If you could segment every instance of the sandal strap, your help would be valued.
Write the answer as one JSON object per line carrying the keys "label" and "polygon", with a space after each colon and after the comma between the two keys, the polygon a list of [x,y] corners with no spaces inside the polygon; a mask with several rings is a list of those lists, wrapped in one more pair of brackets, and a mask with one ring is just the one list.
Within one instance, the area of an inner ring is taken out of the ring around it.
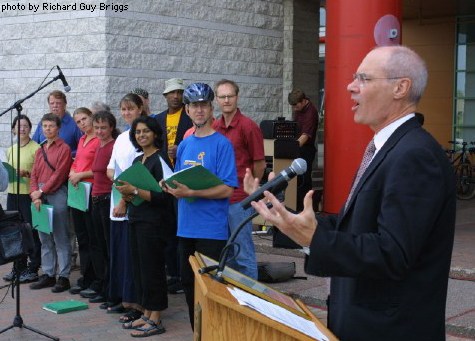
{"label": "sandal strap", "polygon": [[161,320],[160,320],[157,322],[154,321],[150,319],[148,319],[147,322],[150,326],[157,327],[158,327],[158,326],[161,322]]}

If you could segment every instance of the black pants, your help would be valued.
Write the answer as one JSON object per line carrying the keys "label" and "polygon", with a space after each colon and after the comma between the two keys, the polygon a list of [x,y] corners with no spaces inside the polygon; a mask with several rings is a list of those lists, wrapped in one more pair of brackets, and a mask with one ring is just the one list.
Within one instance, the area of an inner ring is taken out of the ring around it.
{"label": "black pants", "polygon": [[96,291],[101,289],[96,280],[96,276],[92,261],[92,254],[94,249],[97,249],[97,245],[95,245],[95,238],[92,237],[95,233],[95,227],[93,223],[92,215],[90,210],[85,212],[71,207],[71,212],[75,233],[77,238],[80,263],[80,271],[83,278],[83,286],[86,288],[90,288]]}
{"label": "black pants", "polygon": [[129,240],[132,259],[132,266],[137,303],[147,310],[156,311],[162,311],[168,307],[167,283],[165,265],[165,248],[167,241],[160,230],[161,226],[157,226],[157,223],[143,222],[137,222],[129,221]]}
{"label": "black pants", "polygon": [[[31,197],[27,194],[19,194],[19,195],[8,193],[7,198],[7,210],[12,210],[20,212],[25,222],[32,224],[31,209]],[[34,242],[34,250],[29,256],[31,262],[27,265],[27,257],[22,257],[17,260],[17,270],[21,272],[29,266],[33,271],[38,271],[41,265],[41,242],[39,238],[38,232],[35,228],[32,231]],[[17,197],[18,199],[18,206],[17,203]]]}
{"label": "black pants", "polygon": [[110,199],[110,194],[92,197],[92,218],[95,224],[95,232],[93,235],[97,249],[93,250],[92,255],[92,261],[96,275],[97,280],[102,283],[102,287],[99,293],[106,298],[109,290],[109,275],[110,247]]}
{"label": "black pants", "polygon": [[[176,224],[175,227],[175,236],[168,239],[167,245],[165,251],[165,255],[167,274],[171,277],[179,277],[180,275],[179,265],[178,242],[178,238],[176,235]],[[173,208],[175,212],[175,216],[177,216],[177,200],[173,198]]]}
{"label": "black pants", "polygon": [[314,145],[307,144],[299,148],[299,157],[304,159],[307,164],[307,169],[305,173],[297,178],[297,200],[296,207],[299,212],[303,210],[303,202],[304,198],[308,191],[312,189],[312,165],[315,159],[316,149]]}
{"label": "black pants", "polygon": [[219,260],[220,253],[226,244],[226,240],[200,239],[179,237],[179,242],[178,246],[181,271],[181,279],[189,311],[189,317],[192,328],[194,328],[194,276],[193,271],[189,262],[189,256],[193,255],[196,251],[214,259]]}

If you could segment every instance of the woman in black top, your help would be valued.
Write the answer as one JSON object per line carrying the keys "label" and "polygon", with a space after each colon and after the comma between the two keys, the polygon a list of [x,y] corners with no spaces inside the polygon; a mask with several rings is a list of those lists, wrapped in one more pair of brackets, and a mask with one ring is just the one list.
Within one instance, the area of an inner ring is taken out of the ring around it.
{"label": "woman in black top", "polygon": [[[175,218],[172,198],[168,193],[151,191],[138,188],[122,180],[121,186],[117,186],[124,199],[128,202],[129,232],[130,245],[133,264],[134,283],[136,288],[137,303],[145,309],[142,317],[134,321],[122,324],[124,329],[135,329],[130,335],[140,337],[161,334],[165,331],[160,319],[160,311],[168,307],[167,287],[164,250],[168,240],[175,232]],[[146,116],[135,119],[130,130],[130,140],[138,151],[143,151],[143,155],[137,157],[134,162],[142,162],[158,182],[171,173],[171,167],[168,162],[168,157],[159,149],[162,144],[162,130],[155,119]],[[137,196],[144,200],[137,206],[130,203]]]}

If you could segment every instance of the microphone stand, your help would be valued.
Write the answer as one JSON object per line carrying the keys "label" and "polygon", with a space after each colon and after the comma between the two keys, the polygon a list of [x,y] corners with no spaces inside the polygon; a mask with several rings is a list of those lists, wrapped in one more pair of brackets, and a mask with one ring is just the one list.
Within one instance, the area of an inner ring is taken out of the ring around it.
{"label": "microphone stand", "polygon": [[[197,271],[201,274],[208,273],[212,271],[217,270],[215,275],[212,277],[219,282],[224,283],[223,274],[226,263],[228,257],[229,249],[234,245],[234,241],[244,226],[251,220],[258,216],[259,214],[258,212],[254,212],[253,214],[243,220],[239,225],[233,232],[227,242],[221,253],[218,265],[207,266],[202,268]],[[270,208],[272,207],[272,203],[266,203],[267,207]]]}
{"label": "microphone stand", "polygon": [[[26,100],[32,97],[37,93],[61,77],[58,75],[27,96],[15,102],[12,106],[0,113],[0,117],[9,111],[16,109],[17,113],[17,147],[16,188],[16,205],[18,212],[20,207],[19,200],[19,190],[20,168],[20,116],[23,109],[21,104]],[[17,259],[14,262],[14,278],[11,286],[16,289],[16,314],[12,324],[0,331],[1,334],[15,327],[24,328],[41,335],[56,341],[61,340],[58,338],[50,335],[37,329],[27,326],[23,323],[23,319],[20,313],[20,285],[19,276],[20,278]]]}

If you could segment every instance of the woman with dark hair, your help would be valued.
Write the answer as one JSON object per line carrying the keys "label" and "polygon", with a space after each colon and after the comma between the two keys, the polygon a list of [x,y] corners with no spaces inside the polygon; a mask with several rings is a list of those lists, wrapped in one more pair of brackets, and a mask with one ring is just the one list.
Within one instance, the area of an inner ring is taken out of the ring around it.
{"label": "woman with dark hair", "polygon": [[[135,329],[131,335],[135,337],[144,337],[166,332],[160,320],[160,312],[168,307],[167,287],[164,250],[168,241],[175,233],[175,219],[173,205],[173,197],[167,193],[150,191],[136,187],[125,181],[120,181],[121,185],[117,187],[125,200],[129,202],[137,196],[144,200],[139,206],[129,205],[128,213],[129,219],[129,238],[137,300],[144,310],[140,319],[123,324],[124,329]],[[158,182],[172,173],[168,156],[160,150],[162,143],[162,130],[156,120],[150,117],[141,117],[133,121],[130,131],[130,139],[135,148],[143,154],[135,158],[134,162],[141,162],[150,172]]]}
{"label": "woman with dark hair", "polygon": [[107,176],[107,165],[110,160],[115,140],[119,133],[116,127],[116,120],[113,114],[108,111],[98,111],[92,117],[94,133],[100,142],[95,154],[91,167],[93,173],[94,183],[91,194],[92,202],[92,217],[96,226],[94,237],[98,252],[93,253],[93,263],[97,278],[101,281],[102,285],[99,292],[99,296],[106,300],[100,307],[104,309],[114,305],[110,300],[108,294],[109,285],[110,237],[110,226],[111,222],[109,217],[110,211],[110,202],[112,181]]}
{"label": "woman with dark hair", "polygon": [[[26,222],[32,224],[31,215],[31,199],[29,195],[31,169],[32,169],[36,150],[39,148],[39,144],[32,140],[30,137],[32,126],[30,119],[25,115],[15,116],[11,127],[13,135],[19,134],[20,142],[20,178],[16,180],[16,176],[10,180],[8,185],[7,206],[7,210],[16,210],[21,213]],[[30,255],[30,264],[27,263],[27,256],[20,258],[17,262],[20,283],[26,283],[38,280],[38,271],[41,264],[41,244],[37,230],[33,228],[34,250]],[[6,155],[7,161],[14,169],[16,175],[18,143],[16,143],[7,149]],[[13,281],[14,272],[12,267],[12,271],[3,277],[5,281]],[[17,193],[17,185],[19,181],[19,190]]]}
{"label": "woman with dark hair", "polygon": [[[110,257],[109,300],[117,304],[108,308],[108,312],[126,313],[118,319],[121,322],[127,322],[132,321],[138,318],[142,315],[142,308],[136,302],[135,290],[133,281],[132,264],[130,253],[130,246],[128,236],[128,226],[127,205],[126,201],[121,198],[119,193],[112,191],[110,215],[111,222],[110,229]],[[129,131],[127,130],[118,136],[114,144],[110,160],[107,166],[107,175],[111,180],[115,179],[125,170],[131,166],[135,158],[139,154],[131,142],[129,136]],[[122,98],[119,105],[121,114],[125,122],[129,127],[135,119],[141,116],[146,116],[143,107],[143,103],[139,96],[135,94],[129,93]]]}

